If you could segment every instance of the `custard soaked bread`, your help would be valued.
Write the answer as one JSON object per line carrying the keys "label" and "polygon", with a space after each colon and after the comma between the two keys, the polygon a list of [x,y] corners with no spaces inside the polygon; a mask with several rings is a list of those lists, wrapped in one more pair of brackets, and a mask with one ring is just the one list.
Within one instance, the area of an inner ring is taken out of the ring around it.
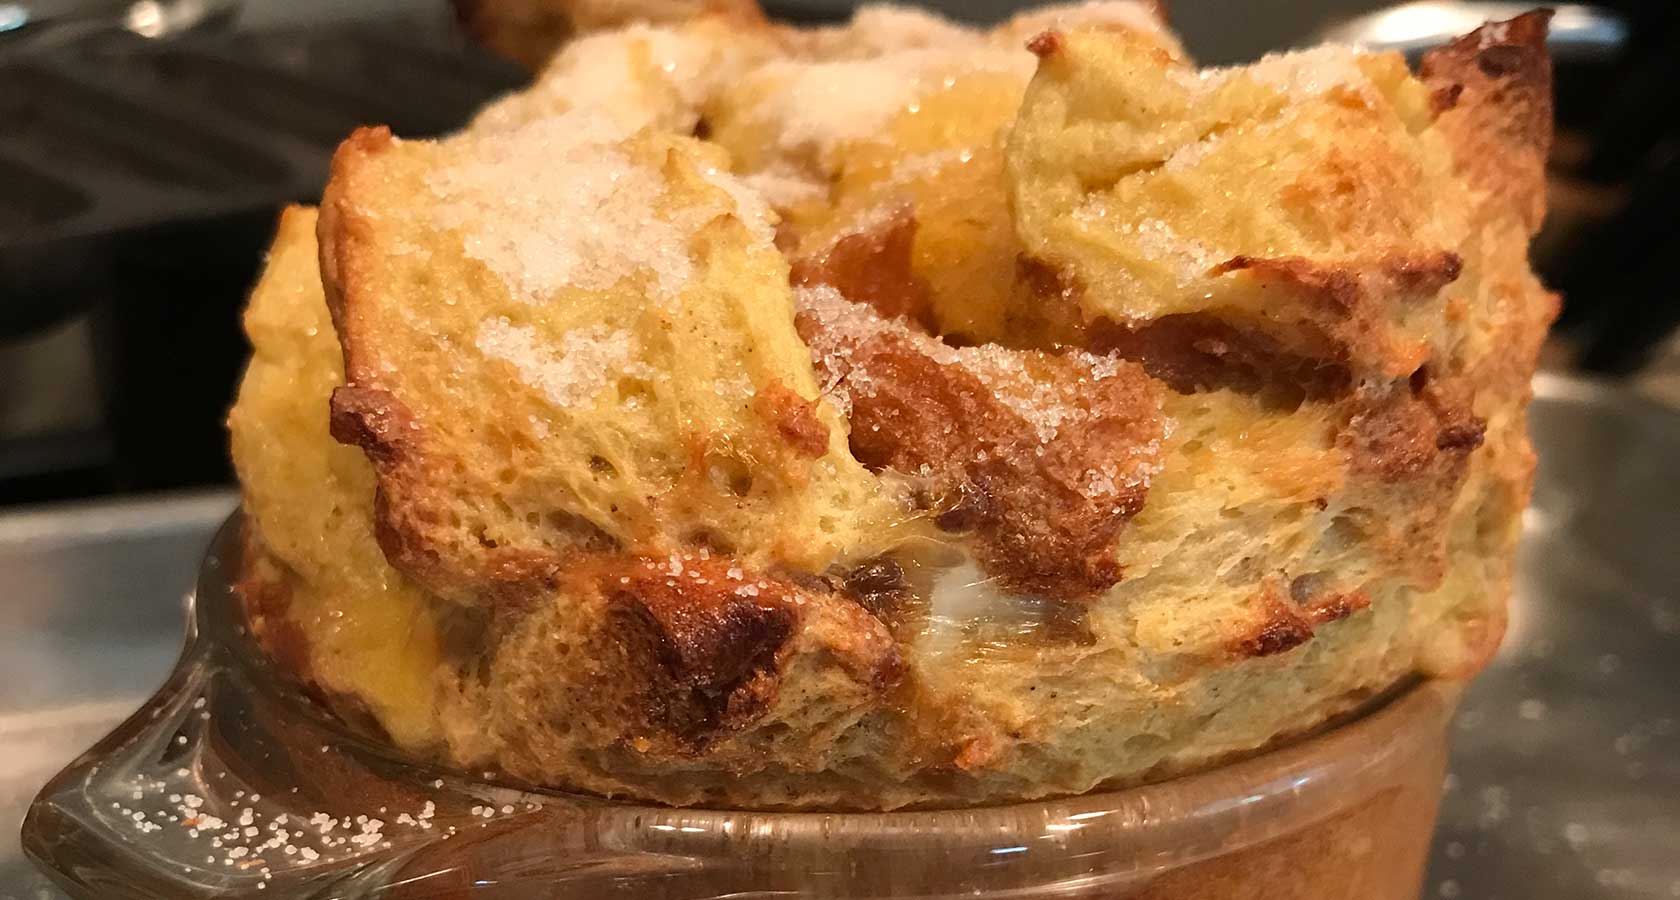
{"label": "custard soaked bread", "polygon": [[251,297],[243,322],[254,351],[229,420],[234,461],[242,481],[248,552],[243,584],[253,629],[280,665],[303,676],[314,690],[331,698],[336,708],[368,715],[404,746],[426,746],[437,741],[441,623],[430,597],[388,564],[376,539],[371,508],[376,483],[373,469],[359,449],[338,444],[328,433],[328,397],[344,383],[342,358],[324,300],[317,259],[315,210],[294,208],[282,213],[263,277]]}
{"label": "custard soaked bread", "polygon": [[[1106,2],[1053,6],[1027,13],[987,31],[958,27],[919,13],[887,7],[863,7],[849,28],[816,36],[815,51],[758,67],[723,90],[706,106],[713,139],[729,150],[736,165],[784,216],[782,236],[801,282],[844,283],[850,297],[893,303],[885,313],[910,316],[957,340],[1008,343],[1018,247],[1002,170],[1004,141],[1033,71],[1033,58],[1021,49],[1029,37],[1051,27],[1123,32],[1171,57],[1183,55],[1152,6],[1138,2]],[[891,297],[876,297],[884,282],[899,287]],[[850,270],[865,269],[873,285],[862,285]],[[897,270],[904,275],[894,280],[880,273]]]}
{"label": "custard soaked bread", "polygon": [[647,132],[619,141],[607,122],[578,111],[485,137],[469,134],[437,144],[398,141],[381,131],[360,131],[341,148],[322,207],[321,258],[350,384],[332,398],[334,435],[363,447],[381,474],[379,514],[395,562],[440,595],[467,603],[549,579],[573,552],[604,545],[652,553],[708,544],[758,566],[779,561],[812,572],[852,555],[894,510],[890,497],[845,448],[842,419],[819,399],[808,352],[795,333],[787,264],[771,243],[767,210],[726,172],[722,155],[692,139]]}
{"label": "custard soaked bread", "polygon": [[1146,4],[1101,3],[1044,10],[986,32],[895,9],[869,8],[848,28],[717,27],[716,17],[596,33],[564,49],[530,92],[502,100],[461,135],[426,143],[363,129],[341,147],[313,235],[308,210],[287,213],[246,322],[256,353],[230,420],[250,528],[242,592],[269,652],[328,705],[421,756],[536,783],[676,804],[853,809],[997,803],[1134,783],[1252,753],[1319,726],[1416,677],[1467,677],[1497,646],[1532,460],[1523,430],[1528,378],[1555,302],[1528,270],[1525,247],[1540,218],[1550,117],[1543,15],[1488,27],[1430,55],[1415,77],[1397,57],[1327,47],[1231,69],[1197,70]]}

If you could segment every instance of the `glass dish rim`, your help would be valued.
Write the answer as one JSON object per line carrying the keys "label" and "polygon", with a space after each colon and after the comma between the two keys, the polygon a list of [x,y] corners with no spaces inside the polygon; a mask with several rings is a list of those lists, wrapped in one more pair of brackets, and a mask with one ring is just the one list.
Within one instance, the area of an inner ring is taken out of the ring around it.
{"label": "glass dish rim", "polygon": [[[1391,687],[1356,708],[1300,735],[1287,736],[1256,752],[1236,755],[1224,762],[1124,787],[1094,790],[1080,794],[975,806],[916,807],[881,811],[841,811],[758,809],[729,807],[676,807],[633,800],[623,800],[512,780],[495,773],[465,771],[404,754],[400,749],[357,730],[303,692],[290,685],[237,613],[243,609],[232,578],[242,548],[243,510],[236,508],[218,529],[201,562],[196,590],[187,597],[188,645],[197,640],[221,640],[232,652],[229,661],[252,677],[255,684],[299,714],[339,734],[357,750],[406,767],[548,797],[599,803],[636,815],[677,809],[715,814],[748,814],[764,818],[791,819],[813,816],[829,819],[851,816],[873,817],[1018,809],[1101,797],[1157,793],[1149,789],[1171,785],[1182,789],[1206,775],[1261,768],[1259,764],[1304,756],[1302,749],[1341,743],[1336,737],[1354,730],[1394,725],[1396,716],[1436,696],[1456,699],[1462,684],[1442,679],[1413,679]],[[1360,770],[1383,764],[1387,760],[1366,758]],[[1384,747],[1400,746],[1404,741],[1385,741]],[[228,602],[203,602],[206,595]],[[192,648],[184,646],[182,657]]]}
{"label": "glass dish rim", "polygon": [[[298,689],[273,666],[244,623],[244,606],[234,588],[243,543],[244,515],[237,510],[219,528],[200,567],[197,591],[189,597],[185,646],[173,674],[140,710],[51,780],[38,795],[25,825],[26,848],[39,864],[53,869],[52,854],[30,846],[30,829],[42,829],[36,810],[157,722],[158,710],[191,689],[191,669],[211,662],[243,676],[244,688],[342,741],[345,757],[401,773],[400,780],[515,793],[572,818],[549,826],[577,830],[623,842],[623,851],[712,858],[737,851],[744,835],[773,834],[776,854],[791,860],[841,849],[889,855],[931,854],[948,858],[1003,853],[1034,840],[1053,840],[1062,851],[1099,850],[1124,857],[1125,870],[1139,873],[1189,865],[1294,833],[1333,816],[1403,778],[1417,757],[1441,741],[1462,685],[1452,681],[1420,680],[1393,690],[1357,714],[1314,732],[1221,765],[1140,785],[1073,796],[986,806],[847,812],[668,807],[507,782],[417,759],[357,731]],[[97,846],[99,834],[79,836]]]}

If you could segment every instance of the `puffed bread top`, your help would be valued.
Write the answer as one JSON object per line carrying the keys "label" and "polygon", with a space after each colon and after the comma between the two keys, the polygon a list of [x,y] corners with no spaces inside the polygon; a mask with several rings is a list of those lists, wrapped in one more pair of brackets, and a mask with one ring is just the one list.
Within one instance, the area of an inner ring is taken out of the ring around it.
{"label": "puffed bread top", "polygon": [[847,809],[972,805],[1077,793],[1213,765],[1315,729],[1418,677],[1468,678],[1497,648],[1533,462],[1524,431],[1527,383],[1556,302],[1528,270],[1526,246],[1541,218],[1550,113],[1543,13],[1489,26],[1429,55],[1416,76],[1396,56],[1324,47],[1229,69],[1196,69],[1146,4],[1098,3],[1039,11],[986,32],[891,8],[869,7],[850,28],[798,31],[735,15],[596,31],[561,49],[529,92],[501,100],[458,136],[419,142],[364,128],[341,147],[320,209],[287,212],[245,321],[256,352],[230,419],[249,529],[242,588],[255,629],[277,663],[342,715],[431,760],[562,788],[676,804]]}

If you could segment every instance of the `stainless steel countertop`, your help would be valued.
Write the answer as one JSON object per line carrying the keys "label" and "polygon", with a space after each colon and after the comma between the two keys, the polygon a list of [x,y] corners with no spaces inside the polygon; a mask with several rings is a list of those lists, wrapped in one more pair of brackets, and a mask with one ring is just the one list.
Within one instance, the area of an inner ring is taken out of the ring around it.
{"label": "stainless steel countertop", "polygon": [[[1456,726],[1454,756],[1425,897],[1447,900],[1649,900],[1680,897],[1680,556],[1680,477],[1680,414],[1630,394],[1560,378],[1540,378],[1532,426],[1542,464],[1533,507],[1527,515],[1511,629],[1498,658],[1470,689]],[[49,900],[60,896],[18,856],[16,835],[25,805],[47,778],[139,704],[166,675],[180,643],[183,598],[208,538],[236,501],[231,493],[219,492],[0,513],[0,900]]]}
{"label": "stainless steel countertop", "polygon": [[26,806],[47,779],[133,711],[164,680],[181,647],[184,625],[184,598],[195,578],[198,561],[213,531],[237,504],[231,491],[76,504],[0,514],[0,899],[45,900],[62,896],[19,855],[18,834]]}

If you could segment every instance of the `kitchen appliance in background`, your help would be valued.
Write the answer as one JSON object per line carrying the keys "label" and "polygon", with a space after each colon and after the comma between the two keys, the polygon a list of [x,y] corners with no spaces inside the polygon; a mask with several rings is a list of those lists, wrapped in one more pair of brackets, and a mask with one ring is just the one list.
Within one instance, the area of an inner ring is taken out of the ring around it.
{"label": "kitchen appliance in background", "polygon": [[427,14],[259,30],[237,28],[234,8],[224,0],[122,3],[0,3],[0,504],[230,481],[223,421],[246,350],[237,317],[281,205],[318,198],[333,147],[358,124],[388,124],[404,135],[433,136],[455,128],[485,101],[524,82],[523,72],[466,44],[441,6]]}

